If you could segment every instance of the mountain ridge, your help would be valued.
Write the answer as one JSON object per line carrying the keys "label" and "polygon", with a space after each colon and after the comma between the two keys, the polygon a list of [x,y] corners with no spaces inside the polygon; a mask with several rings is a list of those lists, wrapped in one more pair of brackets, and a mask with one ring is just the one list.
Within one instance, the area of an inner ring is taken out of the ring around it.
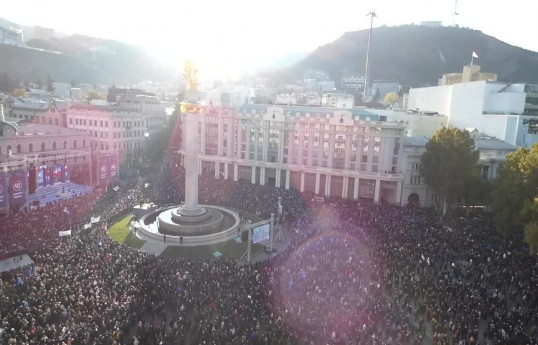
{"label": "mountain ridge", "polygon": [[[538,53],[522,48],[510,45],[480,31],[466,28],[442,27],[432,27],[413,25],[403,25],[390,27],[381,27],[373,29],[370,58],[371,80],[393,80],[408,86],[436,85],[439,78],[445,73],[462,72],[463,66],[470,63],[473,50],[478,54],[479,59],[475,59],[475,63],[481,65],[483,71],[497,73],[501,82],[521,82],[538,83]],[[308,56],[288,70],[295,76],[299,76],[306,69],[326,70],[332,79],[339,80],[340,76],[355,75],[364,75],[365,61],[369,29],[344,33],[339,39],[319,47]]]}

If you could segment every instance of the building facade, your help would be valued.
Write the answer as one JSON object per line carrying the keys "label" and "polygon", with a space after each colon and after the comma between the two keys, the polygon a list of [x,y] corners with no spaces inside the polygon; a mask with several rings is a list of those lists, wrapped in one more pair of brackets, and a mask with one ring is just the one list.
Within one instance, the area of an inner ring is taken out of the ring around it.
{"label": "building facade", "polygon": [[[323,107],[281,106],[247,104],[239,108],[237,112],[223,108],[209,108],[198,105],[198,129],[200,150],[199,161],[199,172],[212,174],[217,178],[244,180],[263,185],[267,184],[287,189],[291,188],[325,197],[341,197],[352,200],[366,199],[375,202],[384,202],[400,204],[404,176],[401,170],[402,142],[405,127],[401,124],[386,121],[387,116],[372,113],[367,109],[339,109]],[[182,111],[188,113],[190,109],[186,108]],[[181,121],[186,121],[183,115]]]}
{"label": "building facade", "polygon": [[[33,196],[39,194],[40,190],[49,186],[71,182],[78,185],[92,185],[92,178],[90,172],[92,168],[90,138],[87,134],[52,125],[31,123],[21,123],[17,124],[6,118],[7,122],[1,122],[3,128],[0,138],[0,189],[6,193],[6,186],[10,186],[11,180],[17,173],[23,190],[19,191],[24,200],[23,204],[18,205],[18,209],[24,207],[26,202],[37,200],[43,203],[54,200],[55,196],[45,195],[38,198]],[[11,198],[12,189],[8,187],[9,192],[0,197],[0,213],[7,213],[11,209],[15,208],[13,203],[6,200]]]}
{"label": "building facade", "polygon": [[[403,138],[403,167],[404,181],[402,195],[402,205],[413,204],[420,206],[441,205],[442,201],[440,197],[427,184],[424,178],[421,174],[422,164],[422,155],[426,149],[426,145],[429,140],[429,136],[413,136]],[[473,128],[469,128],[468,130],[475,143],[475,148],[479,150],[479,159],[478,172],[482,178],[489,180],[494,180],[497,176],[498,170],[501,165],[506,162],[507,155],[517,150],[517,147],[509,144],[501,140],[479,132]]]}
{"label": "building facade", "polygon": [[526,84],[507,84],[498,82],[482,81],[461,83],[445,86],[428,87],[411,89],[409,94],[408,109],[420,113],[438,114],[448,116],[448,127],[466,128],[470,127],[475,128],[480,132],[500,139],[512,145],[520,147],[529,147],[538,141],[538,85]]}
{"label": "building facade", "polygon": [[477,65],[470,65],[466,66],[465,65],[462,73],[452,73],[444,74],[440,80],[439,83],[440,86],[444,86],[451,85],[459,83],[464,83],[476,81],[497,81],[497,74],[488,72],[481,72],[481,66]]}

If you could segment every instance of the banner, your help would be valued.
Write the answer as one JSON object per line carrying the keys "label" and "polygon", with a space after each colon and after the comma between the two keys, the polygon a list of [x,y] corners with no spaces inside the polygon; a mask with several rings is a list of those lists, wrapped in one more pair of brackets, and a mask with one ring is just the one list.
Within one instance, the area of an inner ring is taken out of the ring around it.
{"label": "banner", "polygon": [[45,179],[45,173],[46,165],[43,165],[38,167],[37,174],[38,187],[44,187]]}
{"label": "banner", "polygon": [[63,170],[63,164],[56,164],[55,168],[54,169],[54,182],[65,182],[65,180]]}
{"label": "banner", "polygon": [[51,179],[51,172],[52,168],[46,168],[45,166],[44,173],[44,186],[47,186],[52,184]]}
{"label": "banner", "polygon": [[65,231],[59,231],[59,235],[60,237],[67,236],[71,236],[71,230],[67,230]]}
{"label": "banner", "polygon": [[91,217],[91,221],[92,225],[94,223],[98,223],[100,220],[100,216],[96,217]]}
{"label": "banner", "polygon": [[91,228],[91,223],[87,223],[89,224],[84,224],[83,227],[84,229],[88,229]]}
{"label": "banner", "polygon": [[108,179],[108,157],[101,157],[100,159],[100,163],[99,176],[101,180],[105,180]]}
{"label": "banner", "polygon": [[10,208],[14,211],[18,211],[26,202],[26,171],[22,170],[17,170],[10,173],[9,182],[9,196]]}
{"label": "banner", "polygon": [[109,157],[110,165],[110,176],[111,178],[115,178],[117,175],[117,156],[114,155]]}
{"label": "banner", "polygon": [[6,174],[2,172],[0,174],[0,207],[5,207],[7,204],[7,193]]}
{"label": "banner", "polygon": [[64,168],[64,182],[70,182],[70,179],[69,166],[65,165]]}

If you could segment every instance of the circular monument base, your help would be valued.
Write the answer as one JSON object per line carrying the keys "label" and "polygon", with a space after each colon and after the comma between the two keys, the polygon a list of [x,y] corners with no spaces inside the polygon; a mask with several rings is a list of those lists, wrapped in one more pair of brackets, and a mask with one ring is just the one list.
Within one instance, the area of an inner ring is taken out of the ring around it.
{"label": "circular monument base", "polygon": [[156,210],[145,215],[140,220],[140,232],[141,237],[147,237],[155,239],[164,240],[164,235],[166,235],[166,242],[172,244],[175,242],[180,242],[180,237],[183,236],[183,245],[199,245],[226,241],[237,237],[237,231],[240,222],[240,218],[237,212],[221,207],[204,205],[203,208],[205,212],[201,215],[195,216],[186,216],[181,214],[181,207],[173,206]]}

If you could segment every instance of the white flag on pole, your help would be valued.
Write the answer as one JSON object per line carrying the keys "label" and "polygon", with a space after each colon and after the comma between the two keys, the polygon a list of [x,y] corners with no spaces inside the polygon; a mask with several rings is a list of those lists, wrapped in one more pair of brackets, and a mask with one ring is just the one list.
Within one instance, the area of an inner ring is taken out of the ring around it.
{"label": "white flag on pole", "polygon": [[91,221],[92,225],[94,223],[98,223],[100,220],[100,216],[96,217],[91,217]]}
{"label": "white flag on pole", "polygon": [[477,53],[473,51],[472,56],[474,58],[479,58],[477,54],[475,54]]}

